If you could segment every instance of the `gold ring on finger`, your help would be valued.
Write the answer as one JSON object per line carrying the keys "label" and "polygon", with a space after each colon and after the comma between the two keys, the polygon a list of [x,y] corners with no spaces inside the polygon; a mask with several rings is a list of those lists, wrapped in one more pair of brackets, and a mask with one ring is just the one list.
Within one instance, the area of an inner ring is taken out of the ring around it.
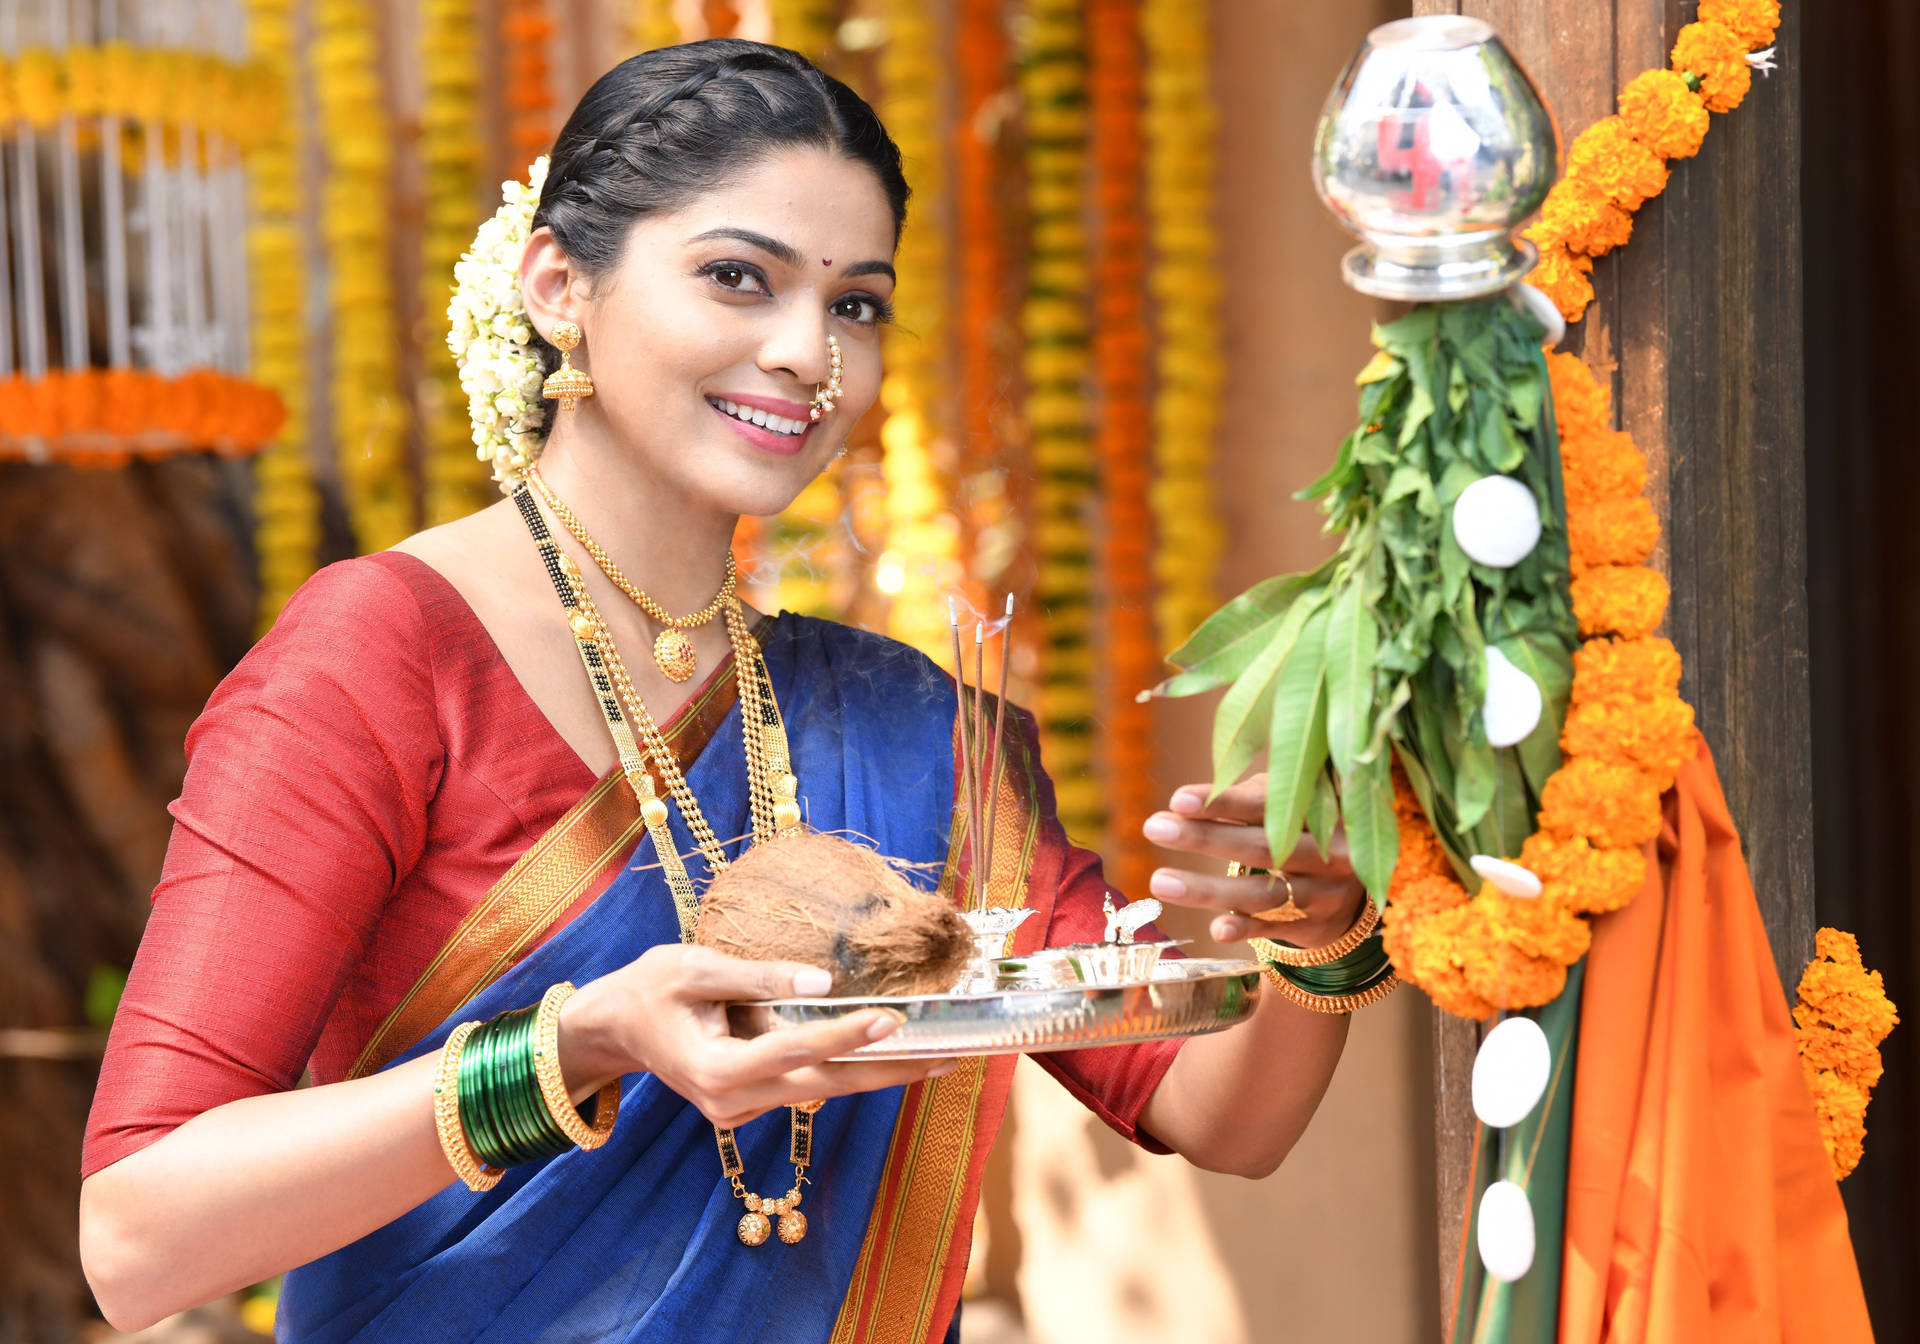
{"label": "gold ring on finger", "polygon": [[1246,916],[1254,919],[1272,922],[1291,923],[1308,917],[1308,911],[1296,904],[1294,888],[1289,875],[1283,870],[1251,869],[1237,861],[1228,861],[1227,876],[1234,877],[1245,875],[1263,875],[1268,877],[1270,883],[1276,876],[1286,885],[1287,899],[1282,905]]}

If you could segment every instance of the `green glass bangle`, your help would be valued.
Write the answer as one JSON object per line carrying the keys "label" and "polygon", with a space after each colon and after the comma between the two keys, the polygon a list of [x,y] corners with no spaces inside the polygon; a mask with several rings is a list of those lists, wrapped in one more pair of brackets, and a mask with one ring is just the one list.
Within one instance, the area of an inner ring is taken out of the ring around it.
{"label": "green glass bangle", "polygon": [[501,1167],[549,1158],[574,1146],[547,1110],[534,1067],[533,1052],[536,1006],[501,1013],[474,1031],[461,1055],[457,1089],[461,1123],[476,1156],[488,1166]]}
{"label": "green glass bangle", "polygon": [[1321,966],[1295,967],[1268,962],[1276,972],[1302,991],[1322,997],[1337,997],[1363,992],[1393,972],[1381,936],[1373,935],[1352,952],[1334,961]]}

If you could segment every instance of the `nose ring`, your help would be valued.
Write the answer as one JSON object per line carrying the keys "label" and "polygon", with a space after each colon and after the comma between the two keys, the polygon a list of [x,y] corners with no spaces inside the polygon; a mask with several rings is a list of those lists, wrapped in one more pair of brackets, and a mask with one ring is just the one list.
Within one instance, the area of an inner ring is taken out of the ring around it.
{"label": "nose ring", "polygon": [[842,355],[836,338],[830,334],[827,339],[830,356],[830,372],[824,390],[816,383],[816,392],[809,404],[809,421],[818,422],[824,413],[834,410],[835,399],[841,395]]}

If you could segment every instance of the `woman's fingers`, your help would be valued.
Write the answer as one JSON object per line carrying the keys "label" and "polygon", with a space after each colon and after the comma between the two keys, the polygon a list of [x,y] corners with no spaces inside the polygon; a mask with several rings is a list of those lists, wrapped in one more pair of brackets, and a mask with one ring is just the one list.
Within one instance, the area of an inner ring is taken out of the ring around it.
{"label": "woman's fingers", "polygon": [[1257,826],[1179,817],[1167,811],[1150,816],[1143,826],[1143,833],[1150,841],[1163,848],[1203,854],[1253,867],[1268,867],[1273,860],[1264,830]]}
{"label": "woman's fingers", "polygon": [[743,960],[701,946],[680,949],[678,990],[686,997],[726,1001],[823,996],[832,989],[832,976],[824,969],[800,963]]}
{"label": "woman's fingers", "polygon": [[[1170,903],[1222,911],[1260,912],[1283,905],[1287,898],[1287,883],[1277,876],[1253,875],[1232,877],[1170,868],[1157,870],[1150,879],[1150,893]],[[1352,903],[1352,886],[1349,880],[1308,874],[1289,874],[1295,904],[1312,915],[1331,913]]]}
{"label": "woman's fingers", "polygon": [[1170,801],[1171,811],[1181,817],[1227,821],[1255,825],[1263,820],[1268,776],[1263,772],[1231,785],[1210,801],[1211,786],[1202,784],[1186,785],[1176,790]]}
{"label": "woman's fingers", "polygon": [[901,1014],[885,1009],[871,1009],[826,1021],[770,1030],[750,1040],[733,1042],[721,1052],[735,1082],[760,1080],[817,1065],[835,1057],[852,1053],[861,1047],[891,1034],[904,1019]]}

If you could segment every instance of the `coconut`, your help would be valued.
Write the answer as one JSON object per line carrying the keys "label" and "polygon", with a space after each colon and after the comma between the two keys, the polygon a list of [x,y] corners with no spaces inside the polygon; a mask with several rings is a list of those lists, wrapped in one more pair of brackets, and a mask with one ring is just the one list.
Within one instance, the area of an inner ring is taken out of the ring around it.
{"label": "coconut", "polygon": [[946,992],[960,976],[973,950],[970,930],[945,898],[912,886],[883,855],[851,841],[824,833],[799,833],[754,846],[715,877],[704,894],[697,942],[739,958],[803,962],[831,972],[834,996],[905,995]]}

